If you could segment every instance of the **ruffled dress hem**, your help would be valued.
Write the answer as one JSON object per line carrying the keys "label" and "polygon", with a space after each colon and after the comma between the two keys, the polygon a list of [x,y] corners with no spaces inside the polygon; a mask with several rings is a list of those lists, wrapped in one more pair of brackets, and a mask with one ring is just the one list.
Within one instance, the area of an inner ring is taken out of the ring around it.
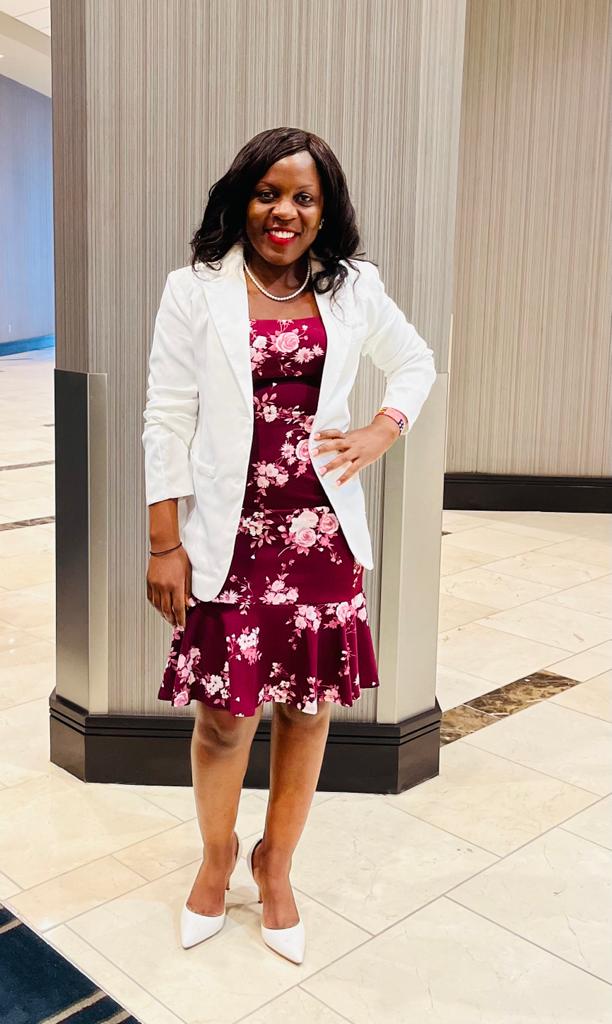
{"label": "ruffled dress hem", "polygon": [[[261,619],[251,611],[248,625],[244,625],[244,616],[234,605],[198,601],[189,609],[186,628],[175,627],[158,697],[175,707],[188,706],[194,699],[238,717],[251,717],[261,704],[271,701],[293,705],[306,713],[316,713],[319,700],[349,707],[359,698],[362,690],[380,685],[364,593],[359,591],[351,600],[340,603],[265,605]],[[325,679],[330,664],[338,666],[336,680]],[[206,666],[215,666],[218,671],[202,670],[204,651]],[[246,694],[253,694],[255,698],[247,702]]]}

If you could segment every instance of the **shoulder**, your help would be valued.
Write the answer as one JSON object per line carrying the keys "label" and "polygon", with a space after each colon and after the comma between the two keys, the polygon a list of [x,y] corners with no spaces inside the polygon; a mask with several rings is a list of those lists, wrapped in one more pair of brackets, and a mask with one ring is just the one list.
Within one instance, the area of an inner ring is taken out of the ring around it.
{"label": "shoulder", "polygon": [[358,316],[365,320],[371,319],[384,297],[385,292],[378,268],[373,262],[363,259],[355,259],[350,261],[346,260],[340,261],[346,266],[348,273],[343,286],[351,292]]}
{"label": "shoulder", "polygon": [[354,288],[356,295],[366,297],[379,289],[382,284],[378,268],[372,261],[361,259],[352,259],[351,261],[343,260],[341,262],[349,272],[345,282]]}
{"label": "shoulder", "polygon": [[179,267],[172,270],[167,274],[167,281],[172,288],[189,292],[192,288],[195,277],[195,273],[190,264]]}

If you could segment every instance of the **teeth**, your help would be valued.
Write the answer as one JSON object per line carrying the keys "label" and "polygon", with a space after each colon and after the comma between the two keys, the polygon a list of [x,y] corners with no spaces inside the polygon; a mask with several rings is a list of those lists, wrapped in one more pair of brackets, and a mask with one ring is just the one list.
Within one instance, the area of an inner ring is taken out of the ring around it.
{"label": "teeth", "polygon": [[273,230],[273,229],[268,232],[278,237],[292,237],[296,232],[285,231]]}

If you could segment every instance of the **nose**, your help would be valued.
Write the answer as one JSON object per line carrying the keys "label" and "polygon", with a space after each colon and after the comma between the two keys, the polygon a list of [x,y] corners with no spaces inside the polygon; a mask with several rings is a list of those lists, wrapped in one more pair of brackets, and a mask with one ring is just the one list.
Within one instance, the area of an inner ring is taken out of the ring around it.
{"label": "nose", "polygon": [[295,208],[293,203],[289,198],[284,200],[280,200],[275,206],[273,210],[273,214],[285,220],[289,219],[295,216]]}

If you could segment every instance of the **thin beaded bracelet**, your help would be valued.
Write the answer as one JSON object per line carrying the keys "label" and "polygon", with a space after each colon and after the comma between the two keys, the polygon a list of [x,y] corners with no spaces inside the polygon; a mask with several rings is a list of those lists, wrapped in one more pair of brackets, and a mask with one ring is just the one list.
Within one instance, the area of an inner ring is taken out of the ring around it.
{"label": "thin beaded bracelet", "polygon": [[175,550],[182,546],[182,542],[179,542],[176,546],[166,550],[158,552],[149,551],[149,554],[154,556],[163,555]]}

